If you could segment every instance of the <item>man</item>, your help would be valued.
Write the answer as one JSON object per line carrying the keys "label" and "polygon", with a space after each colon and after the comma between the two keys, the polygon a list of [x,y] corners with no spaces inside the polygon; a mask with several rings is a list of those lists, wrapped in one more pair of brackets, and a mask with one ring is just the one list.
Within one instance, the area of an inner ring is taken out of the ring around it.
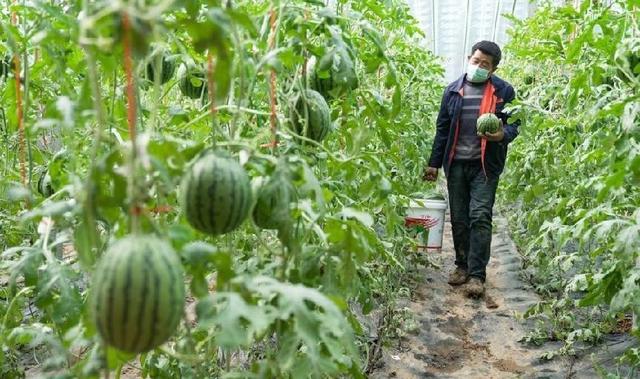
{"label": "man", "polygon": [[[518,136],[518,122],[508,124],[508,114],[503,112],[504,106],[515,98],[515,91],[510,84],[494,75],[501,58],[501,51],[498,45],[489,41],[480,41],[473,46],[466,71],[459,79],[448,85],[444,92],[436,126],[436,132],[428,165],[424,173],[424,180],[436,181],[439,167],[443,167],[446,176],[454,244],[456,269],[449,277],[448,284],[460,285],[468,282],[466,292],[469,297],[478,297],[483,295],[492,234],[492,211],[499,177],[504,168],[508,144]],[[477,135],[476,124],[479,115],[492,112],[501,120],[501,128],[493,134]]]}

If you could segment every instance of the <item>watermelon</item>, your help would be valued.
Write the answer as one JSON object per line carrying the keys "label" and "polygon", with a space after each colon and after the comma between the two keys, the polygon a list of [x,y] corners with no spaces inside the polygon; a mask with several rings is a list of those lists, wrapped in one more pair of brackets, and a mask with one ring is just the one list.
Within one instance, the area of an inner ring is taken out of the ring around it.
{"label": "watermelon", "polygon": [[322,56],[312,72],[310,82],[311,88],[319,92],[326,98],[333,98],[338,97],[358,87],[358,80],[354,63],[346,48],[342,46],[333,46],[326,54]]}
{"label": "watermelon", "polygon": [[129,235],[117,241],[108,248],[95,270],[92,285],[92,310],[93,318],[99,334],[106,344],[128,353],[141,353],[149,351],[165,342],[174,334],[183,315],[185,300],[184,275],[179,257],[169,243],[150,235]]}
{"label": "watermelon", "polygon": [[51,177],[48,170],[44,170],[41,174],[38,180],[37,185],[37,189],[40,194],[45,197],[49,197],[55,193],[55,191],[52,186],[51,181],[52,183]]}
{"label": "watermelon", "polygon": [[230,232],[239,227],[248,216],[252,202],[252,195],[249,177],[237,160],[220,151],[210,151],[200,156],[187,170],[182,180],[181,189],[181,205],[187,220],[195,229],[214,236]]}
{"label": "watermelon", "polygon": [[252,213],[252,218],[257,227],[264,229],[271,229],[282,230],[287,228],[290,224],[290,204],[294,197],[295,189],[286,172],[282,170],[276,170],[271,177],[259,184],[258,191],[257,200]]}
{"label": "watermelon", "polygon": [[206,97],[207,91],[207,83],[205,73],[201,68],[194,66],[185,67],[184,65],[181,69],[181,73],[179,83],[179,88],[183,95],[193,99],[198,99]]}
{"label": "watermelon", "polygon": [[306,132],[305,136],[315,141],[320,142],[326,137],[331,129],[331,116],[329,107],[323,96],[319,93],[313,90],[306,90],[297,95],[290,111],[290,117],[293,128],[299,135],[302,135],[306,126]]}
{"label": "watermelon", "polygon": [[11,72],[12,71],[14,66],[12,57],[9,55],[5,55],[4,59],[0,59],[0,80],[4,77],[8,77]]}
{"label": "watermelon", "polygon": [[495,114],[491,113],[485,113],[480,116],[477,120],[477,135],[483,135],[486,133],[495,133],[501,128],[501,124],[500,120]]}
{"label": "watermelon", "polygon": [[146,77],[152,84],[156,79],[155,72],[157,71],[160,73],[159,78],[160,84],[164,84],[168,82],[173,76],[175,72],[176,68],[175,60],[171,57],[164,51],[160,51],[153,55],[149,58],[149,62],[146,67]]}

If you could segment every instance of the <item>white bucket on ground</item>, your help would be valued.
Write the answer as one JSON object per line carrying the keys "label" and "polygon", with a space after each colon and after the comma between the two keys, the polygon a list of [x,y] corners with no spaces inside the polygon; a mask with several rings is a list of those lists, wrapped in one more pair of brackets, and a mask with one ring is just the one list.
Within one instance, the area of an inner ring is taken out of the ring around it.
{"label": "white bucket on ground", "polygon": [[415,235],[418,251],[430,251],[437,252],[441,251],[443,239],[445,212],[447,208],[447,202],[443,200],[425,199],[414,199],[410,201],[405,218],[405,226],[415,228],[416,231]]}

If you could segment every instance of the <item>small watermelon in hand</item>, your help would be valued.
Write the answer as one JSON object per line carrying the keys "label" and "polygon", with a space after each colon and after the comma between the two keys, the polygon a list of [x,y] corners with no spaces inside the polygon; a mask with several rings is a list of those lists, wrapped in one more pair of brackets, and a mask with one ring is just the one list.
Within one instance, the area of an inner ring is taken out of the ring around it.
{"label": "small watermelon in hand", "polygon": [[483,135],[489,133],[493,134],[500,130],[501,126],[501,122],[495,114],[491,113],[485,113],[478,118],[477,123],[477,135]]}

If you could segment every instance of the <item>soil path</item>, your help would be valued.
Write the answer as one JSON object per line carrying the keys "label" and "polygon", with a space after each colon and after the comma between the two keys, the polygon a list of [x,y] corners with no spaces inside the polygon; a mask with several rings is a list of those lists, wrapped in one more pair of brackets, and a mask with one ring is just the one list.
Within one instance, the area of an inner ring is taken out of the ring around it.
{"label": "soil path", "polygon": [[594,372],[583,371],[576,375],[574,362],[567,359],[558,359],[551,362],[540,360],[540,356],[551,346],[536,349],[517,342],[527,333],[527,326],[516,318],[538,300],[536,294],[519,279],[521,261],[514,245],[508,235],[505,220],[497,217],[492,246],[492,255],[488,268],[485,299],[472,300],[465,297],[463,287],[453,287],[447,284],[447,277],[453,266],[453,250],[450,226],[447,220],[442,253],[433,254],[433,259],[443,269],[427,268],[423,270],[423,281],[413,295],[409,306],[418,324],[418,328],[403,341],[401,348],[383,352],[382,367],[370,377],[377,379],[388,378],[412,379],[417,378],[480,378],[487,379],[510,378],[597,378]]}

